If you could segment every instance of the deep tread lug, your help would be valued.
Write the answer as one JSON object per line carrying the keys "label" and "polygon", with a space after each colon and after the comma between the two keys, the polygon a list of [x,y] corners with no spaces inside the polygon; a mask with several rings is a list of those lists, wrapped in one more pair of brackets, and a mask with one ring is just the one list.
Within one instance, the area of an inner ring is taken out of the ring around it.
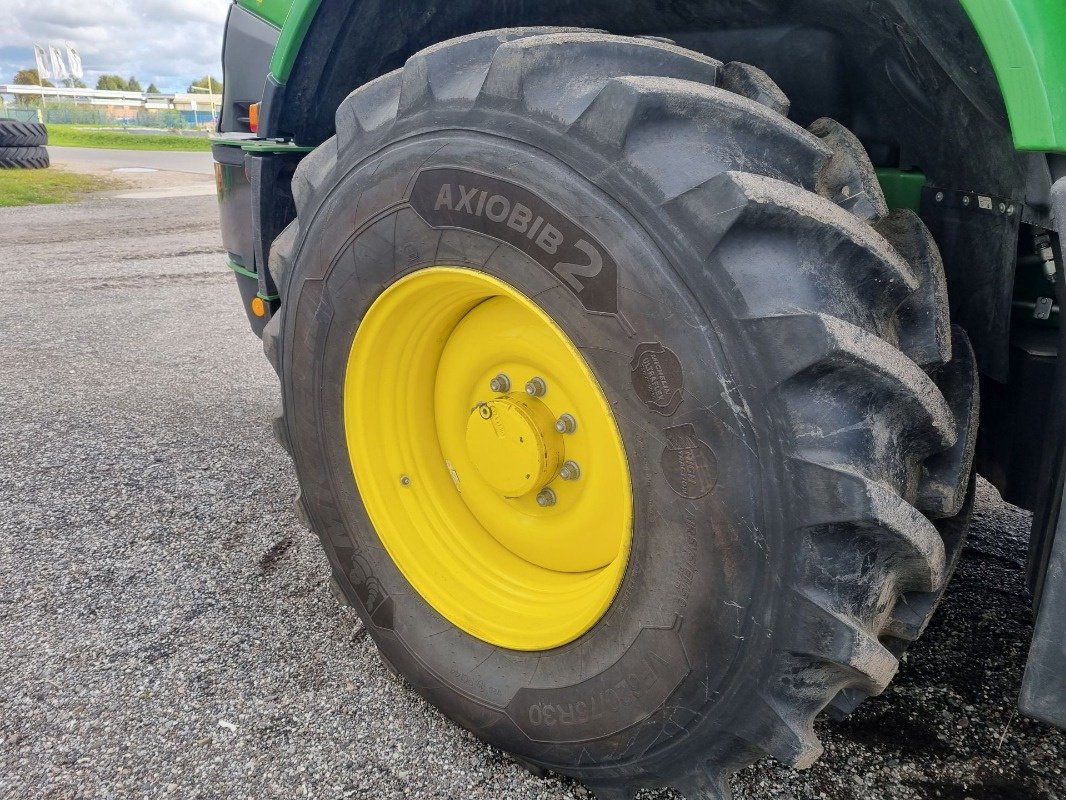
{"label": "deep tread lug", "polygon": [[279,292],[283,294],[288,278],[292,271],[292,267],[299,230],[299,221],[295,220],[288,225],[283,230],[272,243],[268,260],[268,269]]}
{"label": "deep tread lug", "polygon": [[866,693],[857,689],[846,689],[838,693],[826,708],[826,715],[835,721],[842,721],[846,719],[870,696]]}
{"label": "deep tread lug", "polygon": [[268,322],[264,328],[262,338],[262,343],[265,357],[273,368],[276,374],[280,375],[281,368],[280,351],[280,317],[276,313]]}
{"label": "deep tread lug", "polygon": [[[897,350],[882,340],[847,322],[825,314],[804,314],[761,318],[747,322],[747,328],[764,342],[765,351],[774,354],[765,365],[772,379],[780,384],[802,375],[811,373],[845,375],[867,387],[877,387],[884,397],[878,401],[881,407],[901,405],[910,412],[901,416],[907,419],[912,439],[927,453],[930,449],[938,451],[953,445],[956,439],[954,418],[945,400],[929,376]],[[848,380],[840,380],[840,391],[849,391]]]}
{"label": "deep tread lug", "polygon": [[979,388],[975,356],[971,345],[964,331],[957,327],[953,331],[953,356],[950,362],[933,373],[933,377],[952,411],[959,433],[956,441],[952,447],[937,453],[925,461],[916,505],[922,511],[935,518],[956,516],[962,509],[967,496],[968,480],[971,473],[976,442],[979,413]]}
{"label": "deep tread lug", "polygon": [[846,468],[797,459],[793,463],[794,479],[804,488],[810,500],[800,526],[816,530],[845,529],[848,537],[862,536],[891,543],[891,549],[897,553],[897,577],[901,591],[933,591],[942,587],[946,565],[944,545],[938,532],[930,521],[893,491]]}
{"label": "deep tread lug", "polygon": [[747,724],[750,741],[781,763],[799,770],[809,768],[821,755],[824,750],[813,730],[813,713],[808,720],[797,718],[806,715],[791,709],[780,708],[774,699],[765,695],[760,695],[753,706]]}
{"label": "deep tread lug", "polygon": [[321,195],[319,191],[335,170],[337,158],[337,139],[329,138],[301,160],[293,176],[292,183],[292,193],[298,214],[311,215],[310,203],[312,198]]}
{"label": "deep tread lug", "polygon": [[508,754],[509,758],[520,767],[527,772],[535,777],[540,778],[546,777],[549,773],[547,769],[517,756],[513,754]]}
{"label": "deep tread lug", "polygon": [[338,153],[345,154],[352,148],[384,137],[395,121],[398,109],[403,73],[401,68],[379,77],[360,87],[347,96],[338,108],[335,116],[336,146]]}
{"label": "deep tread lug", "polygon": [[275,438],[285,451],[291,456],[293,451],[291,442],[289,438],[288,429],[285,419],[283,405],[280,401],[275,407],[271,420],[271,425]]}
{"label": "deep tread lug", "polygon": [[[889,244],[858,219],[832,203],[794,185],[760,175],[732,171],[713,178],[666,203],[669,212],[685,215],[699,238],[698,245],[706,258],[715,258],[730,275],[749,317],[787,315],[805,311],[831,314],[864,329],[894,346],[899,338],[895,311],[920,285],[911,268]],[[824,263],[827,251],[835,254],[833,262],[841,265],[840,271],[828,276],[825,285],[799,280],[789,295],[771,289],[761,259],[772,260],[778,270],[803,272],[811,263]],[[787,245],[789,261],[782,260]]]}
{"label": "deep tread lug", "polygon": [[[813,178],[829,154],[819,140],[768,109],[734,93],[707,84],[669,78],[626,76],[610,79],[572,127],[570,132],[595,143],[598,148],[616,152],[627,167],[639,171],[657,191],[652,201],[666,202],[721,174],[739,168],[808,189],[814,189]],[[772,137],[775,141],[774,153],[760,153],[749,143]],[[654,134],[668,125],[674,134],[668,139]]]}
{"label": "deep tread lug", "polygon": [[474,33],[434,45],[411,56],[402,70],[402,76],[395,115],[399,117],[411,116],[429,103],[470,105],[477,99],[487,76],[493,55],[500,46],[509,42],[530,37],[573,32],[587,32],[574,28],[541,26],[492,30]]}
{"label": "deep tread lug", "polygon": [[722,67],[719,87],[747,98],[787,118],[790,108],[789,99],[773,80],[762,69],[740,62],[729,62]]}
{"label": "deep tread lug", "polygon": [[908,209],[894,209],[873,226],[911,266],[918,281],[918,287],[901,305],[897,312],[900,323],[900,349],[921,366],[944,364],[951,358],[951,336],[948,312],[948,296],[942,259],[930,232],[917,215]]}
{"label": "deep tread lug", "polygon": [[698,765],[681,776],[671,781],[671,787],[681,794],[687,800],[732,800],[732,794],[728,779],[714,774],[702,766]]}
{"label": "deep tread lug", "polygon": [[886,688],[898,669],[898,660],[860,622],[834,610],[830,598],[817,596],[814,592],[806,594],[796,593],[796,601],[791,607],[791,621],[785,646],[794,654],[812,657],[848,670],[858,679],[851,684],[869,694],[878,694]]}
{"label": "deep tread lug", "polygon": [[[578,119],[608,81],[623,76],[655,77],[686,80],[715,86],[721,62],[676,46],[653,40],[588,32],[573,32],[520,39],[501,46],[495,51],[478,103],[508,107],[519,105],[528,111],[568,125]],[[567,76],[575,71],[583,76],[577,87]],[[558,69],[559,63],[569,63],[570,69],[564,72]]]}
{"label": "deep tread lug", "polygon": [[874,221],[888,215],[888,207],[868,154],[853,133],[836,121],[828,118],[821,118],[810,125],[809,130],[823,141],[831,150],[833,154],[819,180],[818,192],[841,207],[863,219]]}

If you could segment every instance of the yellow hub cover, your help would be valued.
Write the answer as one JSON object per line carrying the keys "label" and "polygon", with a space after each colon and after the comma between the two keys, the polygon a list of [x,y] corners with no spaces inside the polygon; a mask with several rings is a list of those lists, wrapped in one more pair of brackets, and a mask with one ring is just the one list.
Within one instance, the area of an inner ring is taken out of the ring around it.
{"label": "yellow hub cover", "polygon": [[[498,646],[521,650],[547,650],[574,640],[592,627],[609,608],[624,574],[631,544],[632,494],[625,452],[612,410],[588,365],[570,339],[535,303],[509,285],[485,273],[457,267],[435,267],[414,272],[388,287],[369,308],[354,337],[345,374],[344,407],[347,444],[357,487],[380,542],[411,586],[442,616],[471,635]],[[565,415],[577,422],[573,430],[555,424]],[[537,379],[538,389],[527,394],[526,384]]]}
{"label": "yellow hub cover", "polygon": [[518,498],[544,487],[557,471],[563,446],[562,437],[554,428],[554,420],[545,406],[537,400],[526,402],[508,396],[477,404],[467,420],[466,445],[472,461],[482,479],[506,498]]}

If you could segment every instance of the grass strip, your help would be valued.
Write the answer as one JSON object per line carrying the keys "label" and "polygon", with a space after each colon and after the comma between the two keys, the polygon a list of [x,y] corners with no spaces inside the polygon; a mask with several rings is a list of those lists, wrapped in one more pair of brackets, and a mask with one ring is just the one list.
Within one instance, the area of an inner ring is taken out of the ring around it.
{"label": "grass strip", "polygon": [[169,151],[210,151],[211,141],[208,137],[170,133],[150,134],[109,129],[89,128],[74,124],[48,124],[48,144],[58,146],[115,149]]}

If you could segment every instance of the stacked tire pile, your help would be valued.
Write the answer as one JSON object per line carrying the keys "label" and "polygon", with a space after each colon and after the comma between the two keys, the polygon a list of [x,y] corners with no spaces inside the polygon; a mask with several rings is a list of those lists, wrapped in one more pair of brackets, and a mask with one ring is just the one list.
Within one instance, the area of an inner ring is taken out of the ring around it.
{"label": "stacked tire pile", "polygon": [[32,169],[47,168],[50,164],[48,152],[45,146],[47,142],[47,132],[45,124],[6,119],[0,119],[0,168],[28,168]]}

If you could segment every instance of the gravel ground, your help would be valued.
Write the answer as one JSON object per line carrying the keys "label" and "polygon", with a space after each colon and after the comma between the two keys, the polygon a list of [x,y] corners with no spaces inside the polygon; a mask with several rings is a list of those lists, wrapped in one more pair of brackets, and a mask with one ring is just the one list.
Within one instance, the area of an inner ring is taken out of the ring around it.
{"label": "gravel ground", "polygon": [[[142,201],[100,199],[74,205],[0,211],[0,278],[8,296],[0,320],[0,797],[439,798],[506,800],[587,798],[584,788],[554,777],[535,778],[446,720],[382,668],[354,613],[337,607],[326,586],[327,563],[291,511],[295,483],[287,459],[268,433],[277,386],[256,339],[248,332],[220,246],[213,198]],[[1066,736],[1014,712],[1032,622],[1023,580],[1028,515],[1005,504],[982,483],[973,538],[939,616],[905,661],[895,685],[843,723],[820,723],[827,756],[810,771],[794,774],[767,762],[748,769],[733,781],[739,798],[873,800],[886,797],[1003,800],[1066,798]]]}

